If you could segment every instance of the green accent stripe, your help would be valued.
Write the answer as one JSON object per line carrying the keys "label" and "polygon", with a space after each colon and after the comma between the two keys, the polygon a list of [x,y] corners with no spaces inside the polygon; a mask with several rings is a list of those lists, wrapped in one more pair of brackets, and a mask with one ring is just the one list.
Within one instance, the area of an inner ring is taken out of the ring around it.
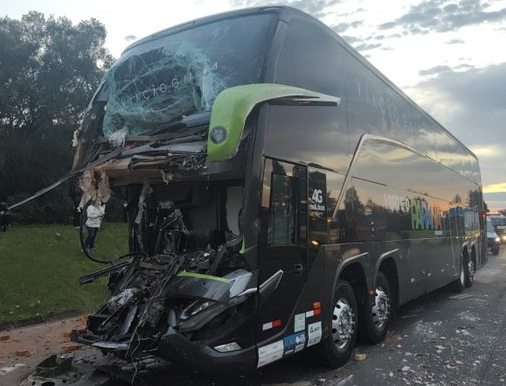
{"label": "green accent stripe", "polygon": [[217,281],[225,283],[230,283],[230,279],[209,275],[195,273],[191,272],[183,271],[177,274],[178,277],[186,277],[204,279]]}
{"label": "green accent stripe", "polygon": [[226,129],[227,135],[226,140],[219,144],[212,142],[209,135],[207,147],[208,159],[210,162],[228,159],[235,155],[238,149],[246,120],[248,116],[256,105],[263,102],[284,97],[307,97],[318,98],[325,95],[300,88],[278,84],[263,83],[238,86],[223,90],[216,98],[213,105],[210,123],[209,134],[214,127],[220,126]]}

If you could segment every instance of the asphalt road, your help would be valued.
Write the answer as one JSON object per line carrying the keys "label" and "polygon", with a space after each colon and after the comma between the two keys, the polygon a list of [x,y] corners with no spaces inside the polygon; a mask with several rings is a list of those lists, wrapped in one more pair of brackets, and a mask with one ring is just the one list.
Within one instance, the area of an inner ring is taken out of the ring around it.
{"label": "asphalt road", "polygon": [[[268,366],[252,374],[238,377],[212,377],[189,371],[170,364],[149,366],[149,370],[126,368],[125,379],[140,381],[149,386],[177,386],[181,385],[210,386],[264,385],[279,386],[283,385],[304,386],[321,385],[344,386],[416,385],[437,386],[460,386],[469,385],[494,386],[506,384],[506,260],[506,246],[502,246],[499,256],[489,255],[489,263],[476,274],[473,286],[461,294],[455,294],[448,287],[438,290],[401,308],[385,342],[376,346],[358,344],[351,361],[340,369],[332,370],[320,365],[314,356],[306,352]],[[0,385],[11,386],[3,383],[8,378],[0,376]],[[90,386],[96,383],[78,383],[82,385]],[[87,351],[84,356],[96,355]],[[116,380],[110,386],[122,383]]]}

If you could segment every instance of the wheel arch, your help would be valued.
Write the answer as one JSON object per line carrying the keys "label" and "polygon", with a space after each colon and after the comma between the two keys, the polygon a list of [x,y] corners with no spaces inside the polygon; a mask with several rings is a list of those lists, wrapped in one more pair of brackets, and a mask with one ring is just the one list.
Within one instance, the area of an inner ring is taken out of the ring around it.
{"label": "wheel arch", "polygon": [[335,273],[331,288],[334,288],[339,280],[343,280],[349,283],[353,288],[357,304],[361,304],[367,297],[368,286],[364,259],[369,255],[369,251],[364,253],[358,254],[342,262]]}

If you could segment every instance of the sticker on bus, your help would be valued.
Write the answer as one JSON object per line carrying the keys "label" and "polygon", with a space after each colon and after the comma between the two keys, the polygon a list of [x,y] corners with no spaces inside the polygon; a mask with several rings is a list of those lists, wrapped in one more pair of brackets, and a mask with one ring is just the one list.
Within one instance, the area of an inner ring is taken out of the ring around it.
{"label": "sticker on bus", "polygon": [[294,332],[304,331],[305,329],[305,319],[306,317],[304,313],[300,313],[302,314],[296,314],[294,318]]}
{"label": "sticker on bus", "polygon": [[320,342],[322,335],[322,325],[320,320],[319,322],[313,323],[308,325],[308,340],[307,347],[317,344]]}
{"label": "sticker on bus", "polygon": [[293,354],[291,353],[296,353],[303,350],[305,345],[306,340],[306,336],[305,332],[301,332],[301,333],[291,335],[287,337],[283,338],[284,351],[284,355]]}
{"label": "sticker on bus", "polygon": [[282,358],[283,357],[284,347],[283,340],[281,340],[271,344],[258,348],[258,368],[273,362]]}

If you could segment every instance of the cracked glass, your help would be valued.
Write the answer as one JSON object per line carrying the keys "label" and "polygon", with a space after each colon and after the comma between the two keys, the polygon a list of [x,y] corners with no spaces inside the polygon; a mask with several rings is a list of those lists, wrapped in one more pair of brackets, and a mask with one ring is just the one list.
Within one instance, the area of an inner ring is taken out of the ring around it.
{"label": "cracked glass", "polygon": [[103,124],[103,134],[108,137],[120,130],[129,134],[143,134],[156,130],[162,126],[181,119],[183,116],[210,111],[217,95],[223,90],[233,86],[260,82],[268,41],[267,37],[274,18],[272,14],[266,14],[226,19],[190,28],[149,38],[127,50],[105,76],[102,83],[102,90],[109,94]]}

